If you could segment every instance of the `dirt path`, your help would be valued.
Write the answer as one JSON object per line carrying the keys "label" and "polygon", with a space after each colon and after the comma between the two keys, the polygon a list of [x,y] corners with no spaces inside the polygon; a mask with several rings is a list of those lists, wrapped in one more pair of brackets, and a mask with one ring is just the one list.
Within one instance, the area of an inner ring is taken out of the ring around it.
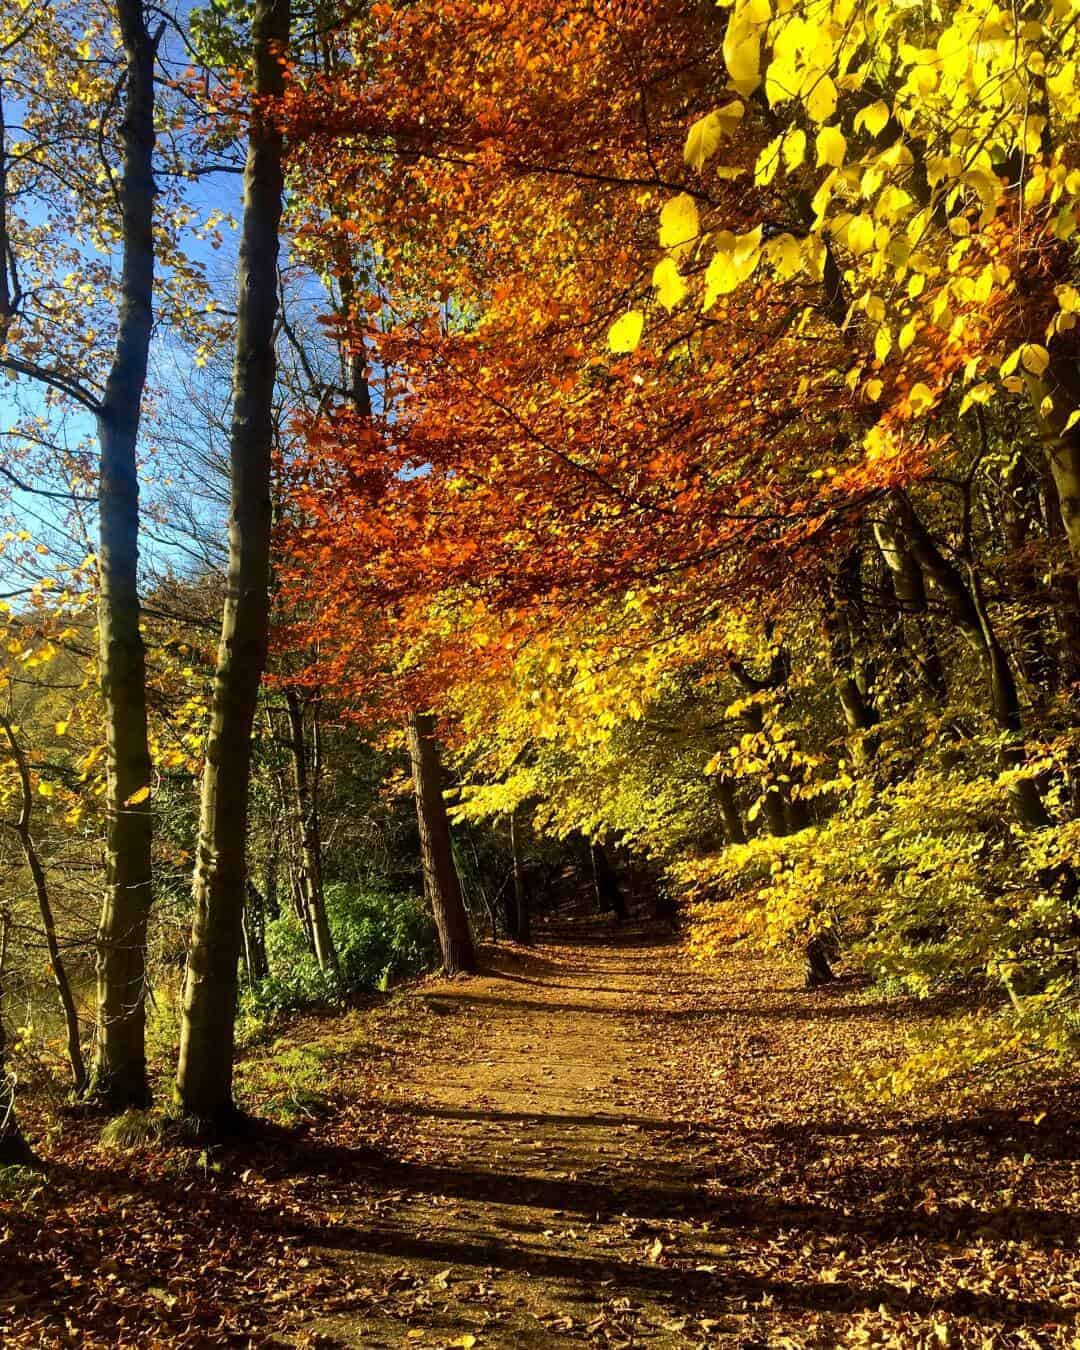
{"label": "dirt path", "polygon": [[896,1049],[900,1034],[936,1010],[845,986],[808,995],[793,966],[733,955],[706,969],[653,927],[611,933],[596,924],[544,932],[534,952],[489,951],[483,976],[411,986],[367,1009],[302,1019],[247,1053],[237,1076],[242,1100],[253,1114],[283,1123],[207,1151],[162,1139],[125,1152],[103,1146],[94,1121],[60,1115],[34,1139],[51,1163],[45,1183],[0,1195],[0,1346],[22,1347],[433,1347],[801,1347],[1075,1346],[1080,1282],[1080,1140],[1075,1099],[1017,1094],[990,1113],[942,1099],[920,1115],[854,1105],[843,1084],[850,1071]]}
{"label": "dirt path", "polygon": [[752,960],[730,960],[721,980],[690,962],[682,949],[647,927],[616,934],[574,931],[574,947],[549,940],[532,955],[501,953],[480,978],[426,984],[406,998],[397,1015],[421,1040],[392,1065],[370,1107],[396,1123],[377,1221],[367,1214],[352,1238],[315,1244],[320,1258],[372,1285],[350,1309],[310,1324],[329,1344],[366,1345],[556,1346],[587,1341],[618,1346],[929,1345],[1072,1345],[1077,1303],[1077,1176],[1064,1135],[1012,1118],[900,1119],[861,1115],[844,1105],[837,1065],[895,1046],[898,1020],[912,1010],[849,991],[822,996],[802,993],[796,969]]}

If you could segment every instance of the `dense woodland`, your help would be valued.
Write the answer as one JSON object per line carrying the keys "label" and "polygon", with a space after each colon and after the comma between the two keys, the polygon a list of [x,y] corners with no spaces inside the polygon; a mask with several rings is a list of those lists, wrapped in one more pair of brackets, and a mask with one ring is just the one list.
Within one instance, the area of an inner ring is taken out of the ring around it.
{"label": "dense woodland", "polygon": [[795,960],[809,1001],[853,989],[906,1010],[888,1050],[854,1069],[855,1099],[903,1105],[947,1092],[1002,1104],[1069,1087],[1080,1028],[1080,164],[1077,0],[1000,7],[989,0],[411,0],[221,0],[171,7],[144,0],[14,0],[0,17],[0,625],[0,1163],[41,1167],[64,1120],[90,1121],[106,1140],[253,1138],[260,1109],[236,1084],[244,1054],[308,1016],[365,1005],[431,971],[470,975],[494,942],[524,952],[573,912],[670,934],[722,994],[730,960]]}

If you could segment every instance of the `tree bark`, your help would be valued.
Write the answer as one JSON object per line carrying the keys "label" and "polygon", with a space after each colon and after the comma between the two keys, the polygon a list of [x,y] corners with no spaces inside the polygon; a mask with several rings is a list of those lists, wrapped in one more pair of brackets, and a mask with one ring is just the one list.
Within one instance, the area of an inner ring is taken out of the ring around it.
{"label": "tree bark", "polygon": [[714,780],[714,789],[719,807],[727,842],[733,844],[746,844],[747,838],[741,815],[739,811],[732,779],[727,774],[717,774]]}
{"label": "tree bark", "polygon": [[[900,498],[902,520],[912,557],[939,592],[954,622],[978,659],[987,681],[991,716],[998,729],[1008,738],[1001,753],[1002,767],[1008,769],[1021,769],[1026,758],[1022,738],[1022,720],[1017,689],[1009,660],[990,622],[973,567],[968,585],[958,570],[941,553],[909,502]],[[1029,828],[1042,828],[1052,823],[1036,783],[1031,777],[1019,777],[1010,784],[1009,792],[1014,812],[1022,825]]]}
{"label": "tree bark", "polygon": [[476,970],[476,956],[459,880],[452,854],[450,828],[443,795],[441,767],[437,742],[434,733],[434,719],[430,714],[412,713],[408,718],[407,733],[414,783],[425,890],[437,929],[444,968],[448,975]]}
{"label": "tree bark", "polygon": [[[1025,372],[1029,396],[1036,413],[1036,420],[1046,459],[1056,486],[1060,516],[1073,560],[1080,563],[1080,424],[1067,427],[1070,415],[1080,408],[1080,369],[1075,352],[1063,349],[1060,338],[1051,348],[1051,359],[1044,378]],[[1049,414],[1042,411],[1049,406]]]}
{"label": "tree bark", "polygon": [[826,585],[824,597],[824,625],[829,647],[835,683],[855,763],[861,766],[874,755],[876,748],[875,739],[869,734],[880,720],[871,700],[866,694],[857,669],[851,609],[861,591],[860,584],[861,555],[857,546],[849,550],[842,563],[836,580]]}
{"label": "tree bark", "polygon": [[7,1068],[6,1053],[6,1036],[3,1017],[4,983],[10,917],[6,913],[0,919],[0,1166],[32,1165],[36,1159],[21,1133],[15,1110],[15,1079]]}
{"label": "tree bark", "polygon": [[115,11],[125,51],[124,115],[121,125],[123,168],[120,195],[122,214],[122,268],[116,349],[97,418],[100,450],[99,501],[99,645],[106,742],[106,885],[98,934],[97,1035],[89,1095],[111,1111],[150,1104],[145,1058],[145,954],[147,925],[152,899],[150,756],[148,750],[144,644],[141,636],[138,585],[139,496],[136,451],[152,328],[155,253],[153,211],[155,188],[153,177],[156,39],[148,32],[143,0],[116,0]]}
{"label": "tree bark", "polygon": [[518,941],[526,945],[531,945],[531,919],[528,894],[522,867],[516,821],[517,811],[510,813],[510,839],[512,855],[516,937]]}
{"label": "tree bark", "polygon": [[20,811],[17,821],[9,826],[17,837],[32,878],[52,973],[65,1023],[68,1060],[76,1093],[81,1093],[86,1085],[87,1077],[81,1044],[77,1011],[68,976],[60,952],[46,874],[31,831],[33,794],[28,763],[9,720],[0,716],[0,724],[3,728],[20,781]]}
{"label": "tree bark", "polygon": [[308,772],[308,750],[303,707],[296,689],[288,688],[285,692],[289,720],[295,806],[299,829],[300,851],[299,888],[306,914],[306,927],[310,933],[315,955],[321,970],[336,972],[340,967],[328,920],[323,882],[321,836],[317,792],[317,774]]}
{"label": "tree bark", "polygon": [[[231,483],[228,587],[224,607],[204,771],[194,887],[194,920],[183,997],[177,1091],[184,1110],[207,1123],[225,1123],[235,1112],[232,1097],[234,1034],[246,867],[245,855],[253,721],[268,648],[271,488],[278,240],[283,194],[283,137],[270,112],[259,106],[251,114],[244,182],[230,453]],[[252,22],[254,96],[261,101],[281,95],[290,21],[289,0],[256,0]]]}
{"label": "tree bark", "polygon": [[611,912],[618,923],[629,919],[629,912],[616,874],[601,843],[592,843],[591,853],[598,907],[601,913]]}

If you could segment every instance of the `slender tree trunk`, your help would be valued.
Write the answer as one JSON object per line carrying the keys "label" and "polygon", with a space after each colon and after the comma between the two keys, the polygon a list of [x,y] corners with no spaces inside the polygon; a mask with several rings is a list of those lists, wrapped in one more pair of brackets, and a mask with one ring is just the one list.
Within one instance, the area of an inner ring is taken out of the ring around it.
{"label": "slender tree trunk", "polygon": [[824,626],[828,641],[836,687],[855,763],[861,765],[874,756],[876,745],[873,736],[869,734],[878,721],[878,714],[858,677],[851,609],[861,592],[860,581],[861,555],[858,547],[853,547],[844,558],[836,581],[826,586],[824,598]]}
{"label": "slender tree trunk", "polygon": [[[194,919],[183,997],[177,1092],[184,1109],[201,1120],[221,1122],[233,1115],[232,1082],[238,966],[246,876],[246,842],[252,729],[267,652],[269,619],[269,567],[278,238],[283,192],[283,139],[271,115],[256,107],[251,117],[244,182],[244,206],[240,253],[231,440],[231,489],[228,590],[225,600],[203,780],[194,888]],[[251,26],[255,97],[260,100],[281,95],[290,21],[289,0],[256,0]]]}
{"label": "slender tree trunk", "polygon": [[408,720],[407,733],[414,782],[425,889],[438,933],[444,968],[449,975],[476,970],[476,956],[459,880],[452,853],[450,829],[443,793],[440,758],[434,732],[434,719],[430,714],[412,713]]}
{"label": "slender tree trunk", "polygon": [[20,1130],[15,1109],[15,1079],[6,1066],[6,1035],[4,1025],[4,981],[10,921],[10,916],[5,913],[0,919],[0,1166],[31,1165],[36,1161]]}
{"label": "slender tree trunk", "polygon": [[266,901],[249,877],[246,884],[243,923],[243,941],[244,963],[249,983],[252,988],[269,973],[265,939]]}
{"label": "slender tree trunk", "polygon": [[9,720],[0,716],[0,723],[5,733],[20,781],[21,799],[19,817],[10,827],[18,839],[33,882],[52,973],[65,1023],[68,1059],[75,1092],[80,1094],[86,1085],[87,1077],[82,1051],[77,1011],[66,969],[61,957],[46,875],[31,830],[33,795],[28,763]]}
{"label": "slender tree trunk", "polygon": [[509,827],[512,856],[514,896],[517,940],[526,945],[531,945],[531,919],[528,894],[523,873],[517,829],[517,811],[510,813]]}
{"label": "slender tree trunk", "polygon": [[295,689],[286,689],[286,700],[289,719],[295,805],[300,837],[300,867],[298,880],[317,961],[322,971],[338,971],[339,963],[328,922],[323,881],[321,837],[317,793],[317,774],[308,772],[308,752],[303,705]]}
{"label": "slender tree trunk", "polygon": [[1021,609],[1017,621],[1018,666],[1024,674],[1036,700],[1041,704],[1059,687],[1061,674],[1055,651],[1046,636],[1046,612],[1050,607],[1050,595],[1040,582],[1037,568],[1030,556],[1028,546],[1032,528],[1038,516],[1038,479],[1023,452],[1017,451],[1005,472],[1002,488],[1000,520],[1003,542],[1009,556],[1008,568],[1011,588],[1020,600]]}
{"label": "slender tree trunk", "polygon": [[123,170],[120,190],[123,256],[116,350],[97,419],[100,445],[99,506],[99,644],[106,741],[106,885],[98,936],[97,1039],[89,1093],[110,1110],[147,1106],[150,1096],[145,1063],[145,945],[152,897],[150,779],[145,682],[145,652],[141,634],[138,586],[139,497],[136,452],[153,319],[154,254],[153,209],[155,190],[153,175],[156,39],[148,32],[142,0],[116,0],[115,10],[126,54],[122,132]]}

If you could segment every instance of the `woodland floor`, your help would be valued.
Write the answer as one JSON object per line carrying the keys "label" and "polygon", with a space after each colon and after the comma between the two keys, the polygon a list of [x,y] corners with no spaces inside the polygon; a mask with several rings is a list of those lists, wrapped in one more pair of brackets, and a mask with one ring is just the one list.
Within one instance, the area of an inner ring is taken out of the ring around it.
{"label": "woodland floor", "polygon": [[286,1119],[237,1145],[207,1153],[160,1144],[126,1153],[100,1147],[94,1124],[71,1118],[36,1140],[52,1171],[40,1190],[0,1195],[0,1344],[7,1346],[659,1346],[1076,1346],[1080,1302],[1080,1139],[1074,1095],[1002,1102],[996,1110],[938,1102],[933,1115],[853,1105],[842,1083],[850,1067],[895,1051],[902,1032],[935,1010],[849,986],[806,994],[795,967],[739,956],[704,969],[655,926],[631,925],[616,933],[597,922],[545,932],[535,950],[488,949],[482,977],[415,984],[369,1008],[291,1024],[276,1044],[248,1052],[239,1080],[249,1108]]}

